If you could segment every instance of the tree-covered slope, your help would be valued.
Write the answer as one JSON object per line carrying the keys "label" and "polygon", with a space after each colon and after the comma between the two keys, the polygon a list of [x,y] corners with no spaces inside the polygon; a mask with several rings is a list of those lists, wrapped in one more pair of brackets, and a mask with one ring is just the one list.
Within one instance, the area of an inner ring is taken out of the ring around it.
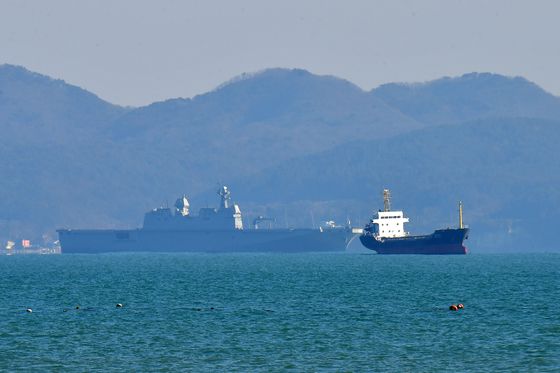
{"label": "tree-covered slope", "polygon": [[[314,206],[342,221],[349,217],[364,223],[364,218],[381,206],[381,192],[384,187],[393,190],[394,207],[404,209],[411,217],[413,231],[419,232],[456,223],[456,205],[459,200],[464,200],[467,220],[473,229],[472,239],[475,248],[498,250],[520,249],[558,249],[555,236],[555,226],[560,217],[560,190],[555,186],[560,185],[560,154],[557,150],[560,139],[560,122],[537,119],[488,119],[459,125],[432,127],[380,141],[372,140],[349,143],[322,153],[293,160],[255,176],[253,184],[241,181],[231,186],[239,191],[239,199],[290,205],[295,201],[311,210]],[[310,221],[306,214],[302,220]]]}
{"label": "tree-covered slope", "polygon": [[[0,178],[0,239],[39,238],[45,233],[53,234],[55,227],[127,227],[140,225],[144,211],[170,201],[183,192],[192,197],[193,209],[214,202],[212,193],[217,182],[229,183],[249,220],[256,214],[276,215],[287,226],[309,225],[332,216],[343,222],[347,216],[362,224],[376,205],[381,187],[393,188],[396,206],[406,208],[420,230],[455,221],[455,201],[463,197],[471,223],[485,226],[473,239],[487,240],[493,232],[509,231],[503,240],[526,231],[530,223],[539,232],[552,220],[544,218],[544,213],[554,216],[557,199],[556,122],[558,99],[526,80],[490,74],[473,74],[416,85],[385,85],[369,93],[337,77],[319,76],[298,69],[273,69],[239,77],[210,92],[188,99],[173,99],[139,108],[123,108],[106,102],[80,88],[15,66],[1,65],[0,70]],[[551,243],[550,236],[543,235],[544,242]]]}
{"label": "tree-covered slope", "polygon": [[459,77],[451,78],[444,78],[424,83],[407,84],[399,83],[392,83],[383,85],[373,90],[370,94],[405,114],[423,123],[431,125],[446,124],[495,117],[513,118],[520,117],[549,119],[554,120],[560,118],[560,98],[553,96],[535,84],[520,77],[513,78],[491,73],[470,73]]}

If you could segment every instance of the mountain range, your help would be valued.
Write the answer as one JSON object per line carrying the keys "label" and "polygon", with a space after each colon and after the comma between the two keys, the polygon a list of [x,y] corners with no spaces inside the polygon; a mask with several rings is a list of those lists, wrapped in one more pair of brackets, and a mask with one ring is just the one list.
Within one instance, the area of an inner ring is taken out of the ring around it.
{"label": "mountain range", "polygon": [[271,69],[238,77],[209,92],[189,99],[176,98],[138,108],[114,106],[85,90],[15,65],[0,65],[0,131],[2,138],[0,173],[0,239],[54,239],[56,227],[133,227],[141,224],[143,212],[160,205],[171,204],[177,196],[187,193],[193,208],[216,204],[216,183],[227,183],[246,217],[267,214],[275,217],[281,226],[310,226],[332,218],[341,223],[351,219],[353,225],[362,225],[381,204],[381,190],[386,187],[393,191],[395,208],[402,208],[411,217],[410,231],[427,232],[441,226],[456,224],[456,203],[463,199],[466,219],[472,229],[468,244],[473,252],[557,250],[553,225],[559,217],[560,159],[555,147],[560,139],[560,99],[523,78],[487,73],[474,73],[422,83],[390,83],[367,92],[345,80],[330,76],[319,76],[301,69]]}

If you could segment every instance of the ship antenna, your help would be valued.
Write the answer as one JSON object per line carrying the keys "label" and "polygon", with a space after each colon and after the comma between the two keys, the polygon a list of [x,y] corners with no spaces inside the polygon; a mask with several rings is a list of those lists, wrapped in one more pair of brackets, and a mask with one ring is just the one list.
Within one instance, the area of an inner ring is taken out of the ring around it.
{"label": "ship antenna", "polygon": [[462,229],[464,228],[463,221],[463,204],[461,200],[459,203],[459,228]]}
{"label": "ship antenna", "polygon": [[384,206],[384,211],[386,212],[391,211],[390,195],[390,191],[389,189],[385,189],[383,190]]}
{"label": "ship antenna", "polygon": [[231,198],[231,194],[227,187],[228,186],[222,186],[217,192],[218,194],[221,198],[221,206],[219,206],[223,209],[225,209],[229,208],[229,202]]}

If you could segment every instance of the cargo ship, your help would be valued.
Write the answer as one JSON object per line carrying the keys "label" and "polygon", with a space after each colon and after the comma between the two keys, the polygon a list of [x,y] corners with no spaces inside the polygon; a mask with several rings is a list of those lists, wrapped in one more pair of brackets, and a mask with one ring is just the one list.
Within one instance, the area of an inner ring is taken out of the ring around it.
{"label": "cargo ship", "polygon": [[463,206],[461,201],[459,204],[459,228],[436,229],[433,233],[426,235],[410,235],[405,229],[405,223],[409,223],[409,219],[404,216],[403,211],[391,211],[390,191],[386,188],[383,192],[384,202],[384,209],[378,211],[365,227],[360,237],[361,243],[367,248],[375,251],[379,254],[414,254],[437,255],[463,255],[467,253],[467,249],[463,244],[464,240],[468,238],[469,228],[463,225]]}
{"label": "cargo ship", "polygon": [[231,193],[225,185],[217,191],[221,199],[219,208],[200,208],[198,215],[191,215],[190,204],[186,196],[178,198],[173,208],[165,207],[156,208],[146,213],[142,228],[124,230],[116,229],[57,229],[62,253],[151,252],[304,252],[327,251],[344,251],[351,240],[356,235],[349,226],[338,226],[332,221],[328,221],[325,225],[318,228],[272,228],[271,224],[272,218],[260,216],[255,219],[251,228],[245,229],[240,207],[231,201]]}

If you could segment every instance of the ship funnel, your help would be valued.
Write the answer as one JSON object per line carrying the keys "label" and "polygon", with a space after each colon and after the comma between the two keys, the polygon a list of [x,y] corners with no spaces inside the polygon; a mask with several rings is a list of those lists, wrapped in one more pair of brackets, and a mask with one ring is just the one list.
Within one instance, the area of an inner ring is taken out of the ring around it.
{"label": "ship funnel", "polygon": [[384,189],[383,191],[384,207],[384,211],[389,212],[387,211],[391,211],[390,194],[390,190],[388,189]]}

